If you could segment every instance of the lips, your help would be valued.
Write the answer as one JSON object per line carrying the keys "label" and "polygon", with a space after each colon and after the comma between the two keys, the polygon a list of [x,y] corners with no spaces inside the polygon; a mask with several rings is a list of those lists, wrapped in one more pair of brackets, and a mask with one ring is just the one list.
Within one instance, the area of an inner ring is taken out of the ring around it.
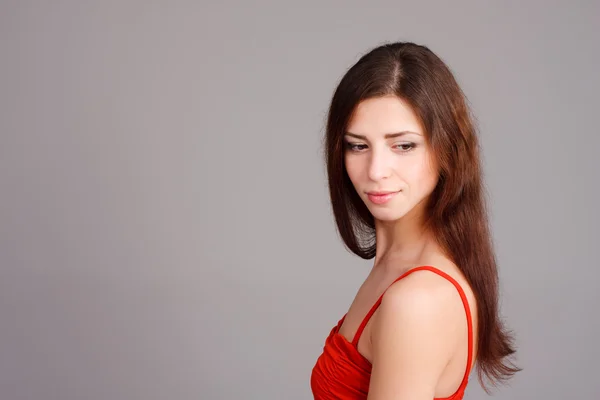
{"label": "lips", "polygon": [[372,203],[377,204],[379,205],[384,204],[393,198],[400,191],[379,191],[375,192],[368,192],[367,194],[369,199]]}
{"label": "lips", "polygon": [[377,196],[384,195],[392,193],[395,193],[399,191],[373,191],[371,192],[367,192],[368,195],[372,195]]}

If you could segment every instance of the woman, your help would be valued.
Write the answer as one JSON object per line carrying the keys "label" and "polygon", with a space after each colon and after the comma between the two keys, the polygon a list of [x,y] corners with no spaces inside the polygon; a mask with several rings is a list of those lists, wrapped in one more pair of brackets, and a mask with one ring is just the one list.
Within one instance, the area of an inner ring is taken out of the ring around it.
{"label": "woman", "polygon": [[425,46],[402,42],[379,46],[365,55],[345,74],[335,92],[329,110],[325,139],[326,159],[331,201],[338,229],[345,244],[352,252],[365,259],[375,258],[373,267],[347,312],[331,331],[312,372],[311,385],[315,399],[422,400],[463,398],[471,369],[477,364],[480,383],[486,388],[484,377],[494,384],[506,380],[520,370],[507,359],[515,352],[510,334],[503,326],[498,315],[498,281],[495,257],[487,220],[477,136],[464,96],[447,66]]}

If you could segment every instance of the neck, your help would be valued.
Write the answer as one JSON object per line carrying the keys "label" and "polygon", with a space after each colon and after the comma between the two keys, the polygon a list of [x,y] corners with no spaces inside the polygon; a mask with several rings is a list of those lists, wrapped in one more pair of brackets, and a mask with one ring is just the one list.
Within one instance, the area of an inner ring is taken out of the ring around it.
{"label": "neck", "polygon": [[[404,266],[419,262],[428,247],[433,243],[431,235],[424,229],[423,225],[424,215],[422,207],[417,206],[401,218],[394,221],[385,221],[375,220],[376,242],[376,251],[374,267],[381,266]],[[393,263],[387,263],[393,259]]]}

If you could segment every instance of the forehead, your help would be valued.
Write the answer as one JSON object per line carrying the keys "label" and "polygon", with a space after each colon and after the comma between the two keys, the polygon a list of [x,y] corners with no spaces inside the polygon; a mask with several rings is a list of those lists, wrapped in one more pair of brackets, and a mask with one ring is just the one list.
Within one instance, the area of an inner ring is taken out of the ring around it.
{"label": "forehead", "polygon": [[405,131],[411,131],[423,134],[421,125],[416,115],[406,101],[394,96],[386,96],[384,97],[372,98],[364,100],[358,105],[348,125],[347,131],[354,133],[373,137],[389,133]]}

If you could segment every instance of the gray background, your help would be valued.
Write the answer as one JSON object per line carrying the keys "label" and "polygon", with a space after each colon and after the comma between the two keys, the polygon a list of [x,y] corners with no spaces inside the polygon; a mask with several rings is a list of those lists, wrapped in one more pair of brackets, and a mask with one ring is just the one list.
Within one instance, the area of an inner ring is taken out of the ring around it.
{"label": "gray background", "polygon": [[[525,370],[494,396],[498,399],[531,399],[600,398],[598,259],[599,226],[598,153],[600,5],[595,1],[312,2],[129,2],[121,1],[1,1],[0,13],[0,396],[3,400],[56,399],[310,399],[309,374],[331,327],[343,315],[372,264],[345,252],[331,218],[320,145],[327,104],[340,76],[367,50],[386,41],[410,40],[427,45],[449,64],[466,93],[479,120],[492,224],[501,275],[502,313],[517,335],[518,362]],[[473,374],[466,398],[486,399]]]}

